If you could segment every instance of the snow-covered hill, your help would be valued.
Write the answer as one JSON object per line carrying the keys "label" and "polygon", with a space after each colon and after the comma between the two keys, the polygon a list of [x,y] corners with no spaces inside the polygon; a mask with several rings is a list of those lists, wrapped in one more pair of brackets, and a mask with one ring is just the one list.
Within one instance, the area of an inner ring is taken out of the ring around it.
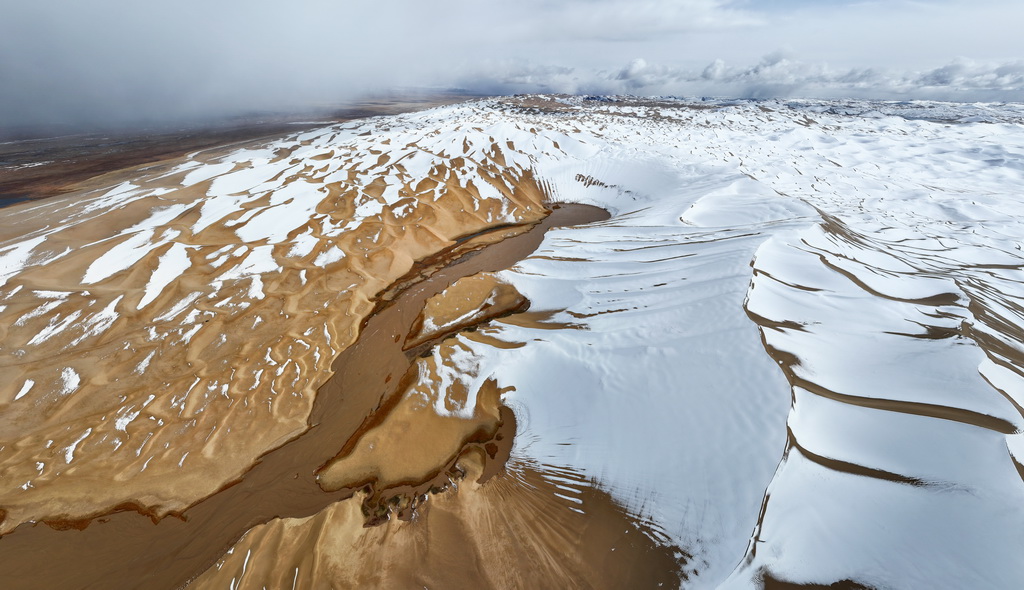
{"label": "snow-covered hill", "polygon": [[[473,368],[462,392],[490,379],[500,386],[518,424],[507,476],[585,517],[596,489],[631,516],[652,540],[675,549],[685,587],[750,587],[774,579],[803,584],[849,580],[878,588],[1014,588],[1024,579],[1024,442],[1024,106],[784,101],[708,101],[526,96],[494,99],[332,127],[267,144],[201,154],[115,179],[89,193],[6,210],[0,250],[2,352],[0,447],[2,530],[43,518],[82,518],[127,502],[158,514],[185,509],[243,473],[260,454],[303,432],[316,390],[330,375],[330,362],[355,338],[377,295],[421,260],[489,227],[532,222],[543,215],[542,200],[603,206],[611,220],[549,231],[540,249],[500,277],[532,301],[530,317],[512,315],[454,337],[453,366]],[[255,528],[199,583],[259,588],[269,580],[347,579],[330,526],[351,526],[353,510],[335,507],[305,519],[280,519]],[[382,551],[399,547],[416,522],[366,533]],[[458,375],[437,381],[441,400]],[[525,507],[509,499],[510,520]]]}

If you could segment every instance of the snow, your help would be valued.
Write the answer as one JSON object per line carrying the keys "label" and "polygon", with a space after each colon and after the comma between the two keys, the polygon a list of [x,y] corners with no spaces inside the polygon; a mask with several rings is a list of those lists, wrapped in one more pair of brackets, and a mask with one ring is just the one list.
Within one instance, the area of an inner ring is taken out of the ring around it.
{"label": "snow", "polygon": [[116,310],[119,303],[123,298],[123,295],[119,295],[100,311],[87,316],[79,323],[83,333],[67,346],[72,349],[87,338],[100,335],[106,331],[120,316]]}
{"label": "snow", "polygon": [[[514,454],[579,471],[704,563],[691,587],[750,587],[763,566],[788,581],[830,583],[848,578],[885,587],[1012,587],[1024,574],[1013,556],[1019,548],[1021,485],[1007,449],[1020,449],[1021,414],[1006,397],[1024,390],[1017,363],[971,334],[983,334],[1024,350],[997,322],[1019,326],[1020,279],[1000,266],[1020,267],[1024,177],[1016,166],[1024,141],[1020,124],[1006,122],[995,133],[980,123],[938,124],[894,105],[849,103],[839,115],[810,100],[796,104],[739,102],[700,112],[679,108],[669,120],[642,109],[594,106],[583,114],[600,133],[564,133],[557,150],[542,147],[550,129],[577,125],[578,118],[536,117],[542,136],[513,138],[538,158],[533,168],[556,199],[602,205],[615,216],[591,227],[550,231],[538,253],[503,275],[531,300],[533,309],[565,310],[552,317],[583,329],[539,330],[499,321],[490,335],[524,345],[507,351],[472,345],[484,364],[479,370],[516,389],[505,398],[522,418]],[[768,345],[801,359],[788,369],[821,394],[789,384],[761,342],[761,330]],[[806,458],[802,452],[875,471],[876,478],[830,470]],[[922,570],[912,564],[929,562],[943,555],[943,567]],[[759,331],[746,310],[773,322]],[[756,558],[749,554],[751,530],[760,534]],[[1018,111],[1012,106],[994,117],[1014,121]],[[534,115],[509,110],[511,120],[530,120]],[[956,106],[942,105],[942,113],[956,115]]]}
{"label": "snow", "polygon": [[144,295],[137,307],[141,310],[154,300],[167,286],[181,275],[190,265],[190,261],[188,257],[189,248],[179,243],[173,243],[167,252],[159,258],[158,266],[153,272],[146,286]]}
{"label": "snow", "polygon": [[23,383],[21,388],[14,398],[14,402],[18,400],[25,396],[33,387],[35,384],[34,380],[28,379]]}
{"label": "snow", "polygon": [[308,222],[315,211],[315,206],[319,201],[320,196],[309,183],[295,182],[282,189],[274,192],[273,204],[257,213],[236,230],[236,234],[245,242],[254,242],[265,241],[272,244],[284,242],[290,232]]}
{"label": "snow", "polygon": [[[238,193],[247,194],[255,194],[274,187],[271,185],[264,187],[273,177],[298,167],[287,160],[276,162],[271,161],[272,155],[269,150],[262,152],[235,155],[240,159],[247,158],[252,166],[215,177],[208,193],[216,195],[229,195]],[[188,184],[187,177],[184,183]]]}
{"label": "snow", "polygon": [[76,311],[60,320],[59,316],[55,317],[43,330],[39,332],[29,340],[28,344],[32,346],[36,345],[60,333],[70,326],[74,324],[77,319],[82,315],[81,311]]}
{"label": "snow", "polygon": [[158,322],[167,321],[176,317],[191,306],[197,299],[202,296],[201,292],[195,291],[180,299],[172,305],[162,314],[153,319]]}
{"label": "snow", "polygon": [[230,161],[216,164],[210,164],[198,167],[187,173],[182,182],[182,186],[191,186],[218,176],[222,175],[231,170],[235,167],[235,163]]}
{"label": "snow", "polygon": [[128,269],[146,255],[154,245],[152,241],[155,233],[154,229],[147,229],[132,234],[112,247],[90,264],[83,277],[82,282],[86,284],[93,284],[104,280],[118,272]]}
{"label": "snow", "polygon": [[64,450],[65,462],[69,465],[73,460],[75,451],[80,443],[86,439],[92,432],[92,428],[89,428],[77,439],[68,447]]}
{"label": "snow", "polygon": [[[223,281],[232,281],[244,279],[251,279],[251,286],[248,296],[255,299],[264,298],[263,289],[262,274],[279,271],[280,267],[273,254],[273,246],[258,246],[250,249],[241,262],[221,273],[219,278]],[[240,255],[237,250],[235,255]],[[240,249],[243,253],[245,248]]]}
{"label": "snow", "polygon": [[61,370],[60,378],[61,382],[61,388],[58,394],[63,397],[75,392],[79,387],[81,383],[81,378],[77,371],[70,367],[66,367]]}
{"label": "snow", "polygon": [[315,237],[311,231],[307,231],[300,234],[291,240],[292,247],[287,256],[293,258],[301,258],[306,256],[311,253],[316,246],[320,243],[319,239]]}
{"label": "snow", "polygon": [[345,252],[333,244],[328,250],[326,250],[317,256],[313,263],[317,266],[324,267],[345,258]]}
{"label": "snow", "polygon": [[20,271],[29,261],[34,249],[45,241],[45,236],[41,236],[15,243],[11,245],[0,248],[0,286],[5,285],[9,277]]}

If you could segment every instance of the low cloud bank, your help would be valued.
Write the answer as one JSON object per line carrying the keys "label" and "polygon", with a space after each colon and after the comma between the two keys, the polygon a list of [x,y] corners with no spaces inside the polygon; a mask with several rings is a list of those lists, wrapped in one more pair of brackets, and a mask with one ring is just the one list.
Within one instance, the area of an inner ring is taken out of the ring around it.
{"label": "low cloud bank", "polygon": [[[435,4],[412,0],[299,0],[286,4],[269,0],[183,0],[161,5],[123,0],[11,0],[0,17],[0,126],[98,127],[178,124],[269,111],[305,112],[395,88],[461,88],[484,93],[546,92],[743,97],[930,99],[961,101],[1024,101],[1024,64],[1018,23],[1024,20],[1024,4],[1017,0],[887,0],[777,0],[524,0],[514,6],[497,0],[444,0]],[[760,57],[780,47],[790,52]],[[959,55],[978,59],[949,61]]]}
{"label": "low cloud bank", "polygon": [[824,64],[808,62],[775,53],[764,58],[754,66],[733,66],[719,59],[699,70],[649,63],[639,57],[620,69],[602,70],[521,63],[497,62],[461,77],[458,82],[461,87],[480,92],[503,93],[549,92],[573,94],[616,94],[702,96],[745,98],[855,98],[889,100],[932,100],[974,102],[1024,102],[1024,61],[1001,63],[984,63],[961,58],[926,71],[896,71],[880,68],[833,69]]}

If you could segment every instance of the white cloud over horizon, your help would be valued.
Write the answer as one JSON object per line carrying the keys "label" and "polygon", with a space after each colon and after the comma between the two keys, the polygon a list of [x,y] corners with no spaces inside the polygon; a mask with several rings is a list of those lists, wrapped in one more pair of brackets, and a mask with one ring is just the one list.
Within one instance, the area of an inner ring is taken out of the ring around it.
{"label": "white cloud over horizon", "polygon": [[1019,43],[1018,23],[1024,22],[1024,3],[1007,0],[525,0],[513,5],[492,0],[443,0],[437,3],[305,0],[284,4],[263,0],[181,0],[173,5],[121,0],[0,0],[0,125],[64,122],[111,123],[194,119],[260,109],[301,109],[398,87],[459,87],[482,92],[567,92],[740,96],[848,97],[910,99],[1024,101],[1024,44]]}
{"label": "white cloud over horizon", "polygon": [[620,69],[592,70],[525,63],[491,63],[463,79],[465,88],[501,94],[533,92],[572,94],[614,94],[730,97],[735,98],[854,98],[888,100],[926,100],[980,102],[1019,102],[1024,99],[1024,60],[1004,63],[986,63],[960,58],[930,70],[916,71],[867,68],[836,69],[820,63],[805,62],[777,52],[766,56],[752,66],[733,66],[718,58],[703,68],[692,69],[650,63],[642,58],[634,59]]}

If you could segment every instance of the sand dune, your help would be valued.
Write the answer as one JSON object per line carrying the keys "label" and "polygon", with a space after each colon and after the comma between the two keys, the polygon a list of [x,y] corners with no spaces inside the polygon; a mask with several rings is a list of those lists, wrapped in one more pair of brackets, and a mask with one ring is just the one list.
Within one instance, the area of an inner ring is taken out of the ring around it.
{"label": "sand dune", "polygon": [[[485,100],[418,113],[332,126],[271,142],[215,151],[101,178],[78,195],[5,209],[0,241],[1,384],[0,450],[3,565],[19,588],[77,578],[83,587],[109,587],[119,571],[126,586],[269,587],[771,587],[783,584],[860,587],[1013,588],[1021,581],[1024,371],[1022,116],[1018,105],[989,106],[982,122],[972,109],[938,103],[616,100],[536,96]],[[68,557],[63,572],[38,571],[51,555],[116,555],[123,561]],[[547,209],[554,202],[596,205],[611,218],[573,208]],[[137,513],[182,517],[150,523]],[[526,232],[547,215],[545,235]],[[153,549],[122,555],[132,543]]]}
{"label": "sand dune", "polygon": [[[5,210],[3,261],[3,398],[9,404],[0,431],[4,441],[0,456],[6,474],[1,531],[8,532],[24,521],[84,519],[128,502],[155,516],[178,512],[237,478],[258,456],[304,431],[315,391],[329,377],[331,360],[355,339],[361,323],[377,305],[376,296],[412,270],[415,262],[453,249],[462,238],[499,225],[529,225],[546,214],[530,170],[510,164],[496,145],[425,137],[422,130],[394,128],[385,120],[368,126],[342,126],[222,153],[209,153],[104,180],[117,186]],[[117,486],[98,486],[96,478],[117,481]]]}

